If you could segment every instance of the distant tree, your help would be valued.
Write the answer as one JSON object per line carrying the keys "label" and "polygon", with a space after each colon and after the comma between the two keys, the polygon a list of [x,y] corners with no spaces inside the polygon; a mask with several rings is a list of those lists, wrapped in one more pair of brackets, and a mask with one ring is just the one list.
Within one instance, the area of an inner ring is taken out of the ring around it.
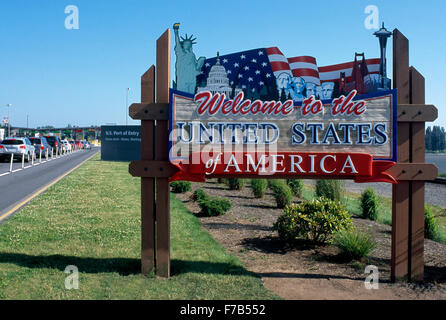
{"label": "distant tree", "polygon": [[432,131],[431,127],[427,127],[425,135],[425,142],[426,150],[432,151]]}
{"label": "distant tree", "polygon": [[268,95],[268,91],[266,86],[262,86],[262,88],[259,93],[260,97],[260,98],[262,101],[269,100],[270,97]]}
{"label": "distant tree", "polygon": [[248,85],[249,86],[245,89],[243,89],[244,93],[244,99],[248,100],[249,98],[251,101],[251,92],[252,94],[250,86]]}
{"label": "distant tree", "polygon": [[270,95],[269,100],[273,100],[278,101],[280,100],[279,90],[277,86],[276,80],[274,79],[268,84],[269,88]]}
{"label": "distant tree", "polygon": [[336,81],[334,84],[333,92],[332,93],[332,97],[331,97],[332,99],[337,98],[341,95],[339,85],[340,84]]}
{"label": "distant tree", "polygon": [[438,126],[434,126],[432,132],[432,150],[435,151],[439,151],[440,149],[440,143],[441,145],[440,138],[440,130]]}
{"label": "distant tree", "polygon": [[259,99],[260,97],[259,91],[258,93],[256,89],[253,93],[252,91],[251,97],[253,101]]}
{"label": "distant tree", "polygon": [[445,128],[443,127],[437,126],[433,126],[432,129],[429,126],[426,130],[425,140],[426,144],[426,150],[433,151],[444,151],[446,148],[446,135]]}
{"label": "distant tree", "polygon": [[259,95],[256,90],[253,90],[249,84],[245,91],[245,99],[248,99],[253,101],[257,99],[259,99]]}
{"label": "distant tree", "polygon": [[280,101],[285,102],[286,100],[286,93],[284,88],[281,89]]}
{"label": "distant tree", "polygon": [[438,151],[444,151],[446,148],[446,135],[444,127],[441,127],[440,132],[440,141],[439,146],[440,144],[440,150]]}

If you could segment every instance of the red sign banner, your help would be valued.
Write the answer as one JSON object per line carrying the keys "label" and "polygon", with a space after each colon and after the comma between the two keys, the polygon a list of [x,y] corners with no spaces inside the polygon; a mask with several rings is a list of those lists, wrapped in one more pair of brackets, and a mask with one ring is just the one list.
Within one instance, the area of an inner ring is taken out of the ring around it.
{"label": "red sign banner", "polygon": [[215,175],[256,175],[260,177],[273,176],[284,176],[305,178],[306,177],[331,177],[352,179],[356,182],[381,182],[398,183],[389,173],[384,172],[396,163],[392,161],[374,160],[372,155],[361,153],[330,153],[292,152],[265,153],[251,152],[226,152],[224,153],[192,153],[187,162],[173,162],[180,169],[171,179],[171,181],[184,180],[204,182],[206,178]]}

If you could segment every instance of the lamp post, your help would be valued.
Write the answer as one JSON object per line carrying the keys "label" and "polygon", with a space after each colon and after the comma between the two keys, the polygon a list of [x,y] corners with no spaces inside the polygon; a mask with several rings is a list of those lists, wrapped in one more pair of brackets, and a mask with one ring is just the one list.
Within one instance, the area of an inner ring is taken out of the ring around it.
{"label": "lamp post", "polygon": [[126,125],[128,125],[128,95],[130,88],[126,88],[126,102],[125,113]]}
{"label": "lamp post", "polygon": [[12,105],[13,104],[9,104],[5,105],[8,107],[8,137],[10,137],[10,126],[11,128],[10,123],[10,108]]}
{"label": "lamp post", "polygon": [[388,38],[393,34],[387,30],[384,26],[384,22],[383,21],[382,28],[374,33],[374,34],[379,40],[381,57],[380,66],[381,84],[383,88],[384,86],[384,78],[387,78],[386,69],[386,50],[387,38]]}

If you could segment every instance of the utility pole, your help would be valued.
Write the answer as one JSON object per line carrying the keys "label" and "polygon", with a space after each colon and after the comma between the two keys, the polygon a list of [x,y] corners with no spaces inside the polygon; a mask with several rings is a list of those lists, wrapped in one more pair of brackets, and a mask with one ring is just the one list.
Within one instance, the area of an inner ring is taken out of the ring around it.
{"label": "utility pole", "polygon": [[5,105],[8,107],[8,137],[10,137],[10,127],[11,129],[10,122],[10,108],[12,105],[13,104],[9,104]]}

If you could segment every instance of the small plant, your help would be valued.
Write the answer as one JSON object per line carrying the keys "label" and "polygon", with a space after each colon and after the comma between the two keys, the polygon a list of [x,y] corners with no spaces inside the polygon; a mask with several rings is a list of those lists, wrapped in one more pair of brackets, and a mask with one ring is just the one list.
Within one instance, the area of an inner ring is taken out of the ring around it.
{"label": "small plant", "polygon": [[201,215],[209,217],[213,216],[217,216],[225,214],[228,210],[230,210],[232,206],[230,201],[228,199],[220,198],[214,197],[216,198],[210,198],[199,201],[199,205],[201,209]]}
{"label": "small plant", "polygon": [[276,201],[278,209],[279,208],[284,208],[292,203],[293,196],[291,188],[286,184],[285,180],[274,180],[271,185],[271,188],[273,192],[273,195]]}
{"label": "small plant", "polygon": [[239,190],[243,189],[244,184],[244,180],[243,179],[235,178],[231,178],[227,179],[229,189],[232,190]]}
{"label": "small plant", "polygon": [[361,194],[360,203],[361,201],[362,217],[364,218],[376,221],[378,216],[378,211],[379,201],[377,196],[373,188],[368,188]]}
{"label": "small plant", "polygon": [[267,179],[252,179],[251,181],[251,185],[253,193],[255,197],[256,198],[262,198],[264,195],[267,188]]}
{"label": "small plant", "polygon": [[272,190],[273,185],[279,181],[278,179],[267,179],[267,187]]}
{"label": "small plant", "polygon": [[324,197],[331,200],[336,201],[343,202],[343,197],[344,189],[342,181],[338,180],[317,180],[316,182],[316,186],[315,190],[317,198],[318,197]]}
{"label": "small plant", "polygon": [[438,238],[438,229],[439,227],[434,215],[433,214],[430,207],[429,206],[425,206],[425,217],[424,230],[425,238],[431,239],[434,240]]}
{"label": "small plant", "polygon": [[170,185],[172,188],[172,192],[175,193],[183,193],[191,190],[192,189],[191,184],[189,181],[174,181],[170,183]]}
{"label": "small plant", "polygon": [[209,199],[209,197],[202,189],[198,189],[194,191],[192,198],[195,201],[199,202],[204,201]]}
{"label": "small plant", "polygon": [[278,232],[280,239],[289,244],[293,244],[297,240],[301,239],[316,243],[326,243],[334,233],[342,229],[350,227],[352,223],[351,218],[344,206],[337,202],[324,198],[318,198],[300,203],[287,206],[283,211],[282,215],[278,219],[274,226]]}
{"label": "small plant", "polygon": [[341,250],[341,255],[349,260],[359,260],[365,257],[371,253],[377,246],[377,244],[369,234],[361,232],[361,231],[355,228],[350,228],[348,229],[343,229],[336,233],[334,237],[334,244]]}
{"label": "small plant", "polygon": [[301,198],[302,197],[303,185],[302,181],[299,179],[288,179],[287,182],[288,186],[290,187],[295,197]]}

